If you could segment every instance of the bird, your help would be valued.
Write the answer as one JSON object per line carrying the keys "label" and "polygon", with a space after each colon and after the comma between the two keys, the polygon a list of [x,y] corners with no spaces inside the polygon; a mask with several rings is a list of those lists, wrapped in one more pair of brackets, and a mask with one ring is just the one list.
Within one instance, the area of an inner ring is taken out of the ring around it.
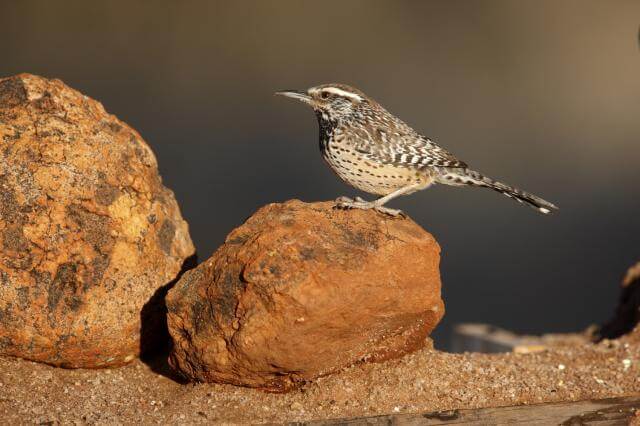
{"label": "bird", "polygon": [[399,196],[408,195],[427,188],[434,184],[442,184],[457,187],[467,186],[489,188],[545,214],[557,209],[555,205],[537,196],[492,179],[473,169],[448,151],[418,132],[361,91],[346,84],[332,83],[315,86],[305,90],[287,90],[276,92],[276,94],[303,102],[314,110],[319,126],[319,143],[322,156],[334,172],[348,184],[364,192],[379,196],[374,201],[367,201],[359,197],[352,198],[344,196],[336,198],[336,207],[346,209],[370,209],[393,216],[404,215],[401,210],[385,207],[386,203]]}

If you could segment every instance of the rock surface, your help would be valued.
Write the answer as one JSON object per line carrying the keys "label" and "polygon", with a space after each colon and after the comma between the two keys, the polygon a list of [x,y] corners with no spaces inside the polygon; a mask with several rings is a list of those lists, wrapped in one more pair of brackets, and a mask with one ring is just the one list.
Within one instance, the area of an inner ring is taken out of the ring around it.
{"label": "rock surface", "polygon": [[[105,111],[101,104],[64,85],[61,81],[23,74],[0,80],[0,277],[0,353],[66,367],[98,367],[124,364],[140,353],[141,326],[161,325],[162,318],[141,317],[142,308],[160,288],[176,278],[185,259],[194,253],[194,248],[172,192],[162,185],[153,153],[137,132]],[[146,311],[151,314],[163,308],[146,305]]]}
{"label": "rock surface", "polygon": [[295,200],[280,204],[271,204],[261,209],[228,236],[224,245],[208,260],[184,275],[167,295],[168,325],[175,345],[169,362],[191,380],[220,382],[260,388],[271,391],[286,391],[304,382],[361,361],[380,361],[398,357],[425,346],[428,335],[444,314],[444,306],[440,296],[439,247],[433,237],[409,219],[390,218],[371,211],[335,211],[332,202],[308,204]]}

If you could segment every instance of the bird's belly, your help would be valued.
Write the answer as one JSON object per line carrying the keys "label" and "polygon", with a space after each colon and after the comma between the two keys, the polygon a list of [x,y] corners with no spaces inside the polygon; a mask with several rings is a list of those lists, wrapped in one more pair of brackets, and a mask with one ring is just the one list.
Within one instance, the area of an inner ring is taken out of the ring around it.
{"label": "bird's belly", "polygon": [[386,195],[405,186],[416,183],[421,183],[427,186],[431,182],[431,178],[422,172],[408,168],[379,163],[367,158],[349,147],[331,147],[323,151],[323,157],[336,174],[347,183],[356,188],[368,193],[379,195]]}

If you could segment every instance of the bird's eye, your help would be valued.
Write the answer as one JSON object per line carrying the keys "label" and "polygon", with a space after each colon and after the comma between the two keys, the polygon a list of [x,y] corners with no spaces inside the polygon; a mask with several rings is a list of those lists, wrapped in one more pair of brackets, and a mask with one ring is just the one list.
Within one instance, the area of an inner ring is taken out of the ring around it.
{"label": "bird's eye", "polygon": [[328,99],[330,95],[328,92],[321,92],[321,94],[320,95],[322,99]]}

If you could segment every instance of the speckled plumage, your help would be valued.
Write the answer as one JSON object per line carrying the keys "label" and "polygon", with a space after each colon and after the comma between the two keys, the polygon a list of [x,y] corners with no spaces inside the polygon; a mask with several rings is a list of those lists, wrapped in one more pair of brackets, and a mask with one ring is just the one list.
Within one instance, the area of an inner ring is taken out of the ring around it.
{"label": "speckled plumage", "polygon": [[455,186],[467,185],[488,187],[518,201],[529,205],[546,214],[557,207],[533,195],[493,180],[473,170],[449,152],[416,131],[359,90],[343,84],[326,84],[310,88],[305,92],[294,91],[278,92],[280,94],[298,99],[312,106],[318,119],[320,130],[320,149],[324,159],[341,179],[364,192],[383,196],[375,201],[353,200],[342,197],[339,203],[342,207],[359,208],[374,208],[392,214],[398,214],[397,210],[383,208],[383,204],[396,196],[409,194],[437,183]]}

